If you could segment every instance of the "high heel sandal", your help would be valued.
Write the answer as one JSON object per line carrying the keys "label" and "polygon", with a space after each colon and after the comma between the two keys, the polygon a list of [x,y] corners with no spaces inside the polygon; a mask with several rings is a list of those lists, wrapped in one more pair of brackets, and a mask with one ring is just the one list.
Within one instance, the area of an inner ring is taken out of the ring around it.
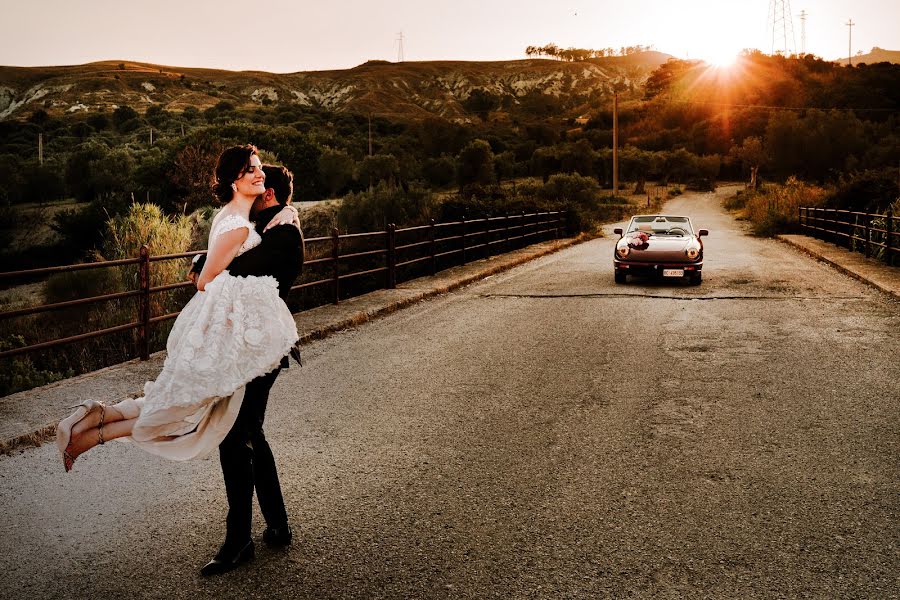
{"label": "high heel sandal", "polygon": [[[73,428],[98,408],[101,412],[100,416],[99,431],[100,445],[105,443],[102,432],[105,416],[105,405],[99,402],[92,400],[88,400],[80,404],[68,408],[72,409],[76,409],[76,412],[61,421],[57,427],[57,445],[62,457],[64,468],[66,472],[70,471],[76,458],[69,453],[69,448],[71,444],[71,433]],[[71,419],[80,412],[84,413],[79,415],[77,419]]]}

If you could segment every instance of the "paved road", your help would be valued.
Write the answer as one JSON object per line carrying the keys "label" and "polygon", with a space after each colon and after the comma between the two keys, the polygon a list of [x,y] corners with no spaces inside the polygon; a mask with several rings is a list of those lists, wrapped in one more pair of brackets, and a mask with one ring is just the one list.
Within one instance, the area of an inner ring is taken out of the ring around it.
{"label": "paved road", "polygon": [[273,394],[267,430],[279,460],[297,540],[286,553],[259,548],[255,563],[216,580],[201,580],[195,571],[216,549],[223,531],[224,495],[216,458],[179,465],[162,461],[124,444],[110,444],[79,460],[73,473],[64,475],[50,445],[0,460],[0,595],[5,598],[206,597],[376,598],[789,597],[897,597],[900,593],[898,543],[900,304],[775,241],[748,237],[711,195],[690,195],[672,202],[667,210],[692,214],[697,225],[711,229],[704,283],[700,287],[644,282],[615,286],[611,269],[612,238],[585,243],[310,346],[304,367],[282,374]]}

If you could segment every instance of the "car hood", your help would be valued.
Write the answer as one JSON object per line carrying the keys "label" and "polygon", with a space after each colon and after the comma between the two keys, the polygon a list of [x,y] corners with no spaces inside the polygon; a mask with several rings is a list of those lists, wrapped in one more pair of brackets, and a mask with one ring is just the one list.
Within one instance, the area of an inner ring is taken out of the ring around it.
{"label": "car hood", "polygon": [[[630,253],[626,260],[639,262],[644,261],[650,262],[665,261],[688,261],[684,250],[690,245],[696,243],[696,238],[690,237],[671,237],[653,236],[641,247],[636,247],[632,246]],[[620,243],[627,243],[627,238],[624,238]]]}

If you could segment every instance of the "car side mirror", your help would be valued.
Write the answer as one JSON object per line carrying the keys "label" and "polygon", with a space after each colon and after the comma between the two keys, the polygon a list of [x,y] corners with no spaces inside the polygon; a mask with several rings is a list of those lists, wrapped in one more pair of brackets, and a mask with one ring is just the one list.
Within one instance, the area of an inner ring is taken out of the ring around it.
{"label": "car side mirror", "polygon": [[700,229],[698,233],[698,237],[707,236],[709,235],[709,231],[706,229]]}
{"label": "car side mirror", "polygon": [[618,234],[618,235],[622,236],[623,232],[622,228],[615,228],[614,230],[614,234]]}

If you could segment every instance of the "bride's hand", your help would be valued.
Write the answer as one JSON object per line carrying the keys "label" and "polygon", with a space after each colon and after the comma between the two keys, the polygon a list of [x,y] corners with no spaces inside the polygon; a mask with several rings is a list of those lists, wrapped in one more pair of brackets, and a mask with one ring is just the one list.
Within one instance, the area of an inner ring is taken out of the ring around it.
{"label": "bride's hand", "polygon": [[294,207],[290,205],[286,205],[281,211],[274,216],[266,226],[263,231],[267,231],[271,228],[280,225],[285,225],[294,223],[298,218],[298,210]]}

